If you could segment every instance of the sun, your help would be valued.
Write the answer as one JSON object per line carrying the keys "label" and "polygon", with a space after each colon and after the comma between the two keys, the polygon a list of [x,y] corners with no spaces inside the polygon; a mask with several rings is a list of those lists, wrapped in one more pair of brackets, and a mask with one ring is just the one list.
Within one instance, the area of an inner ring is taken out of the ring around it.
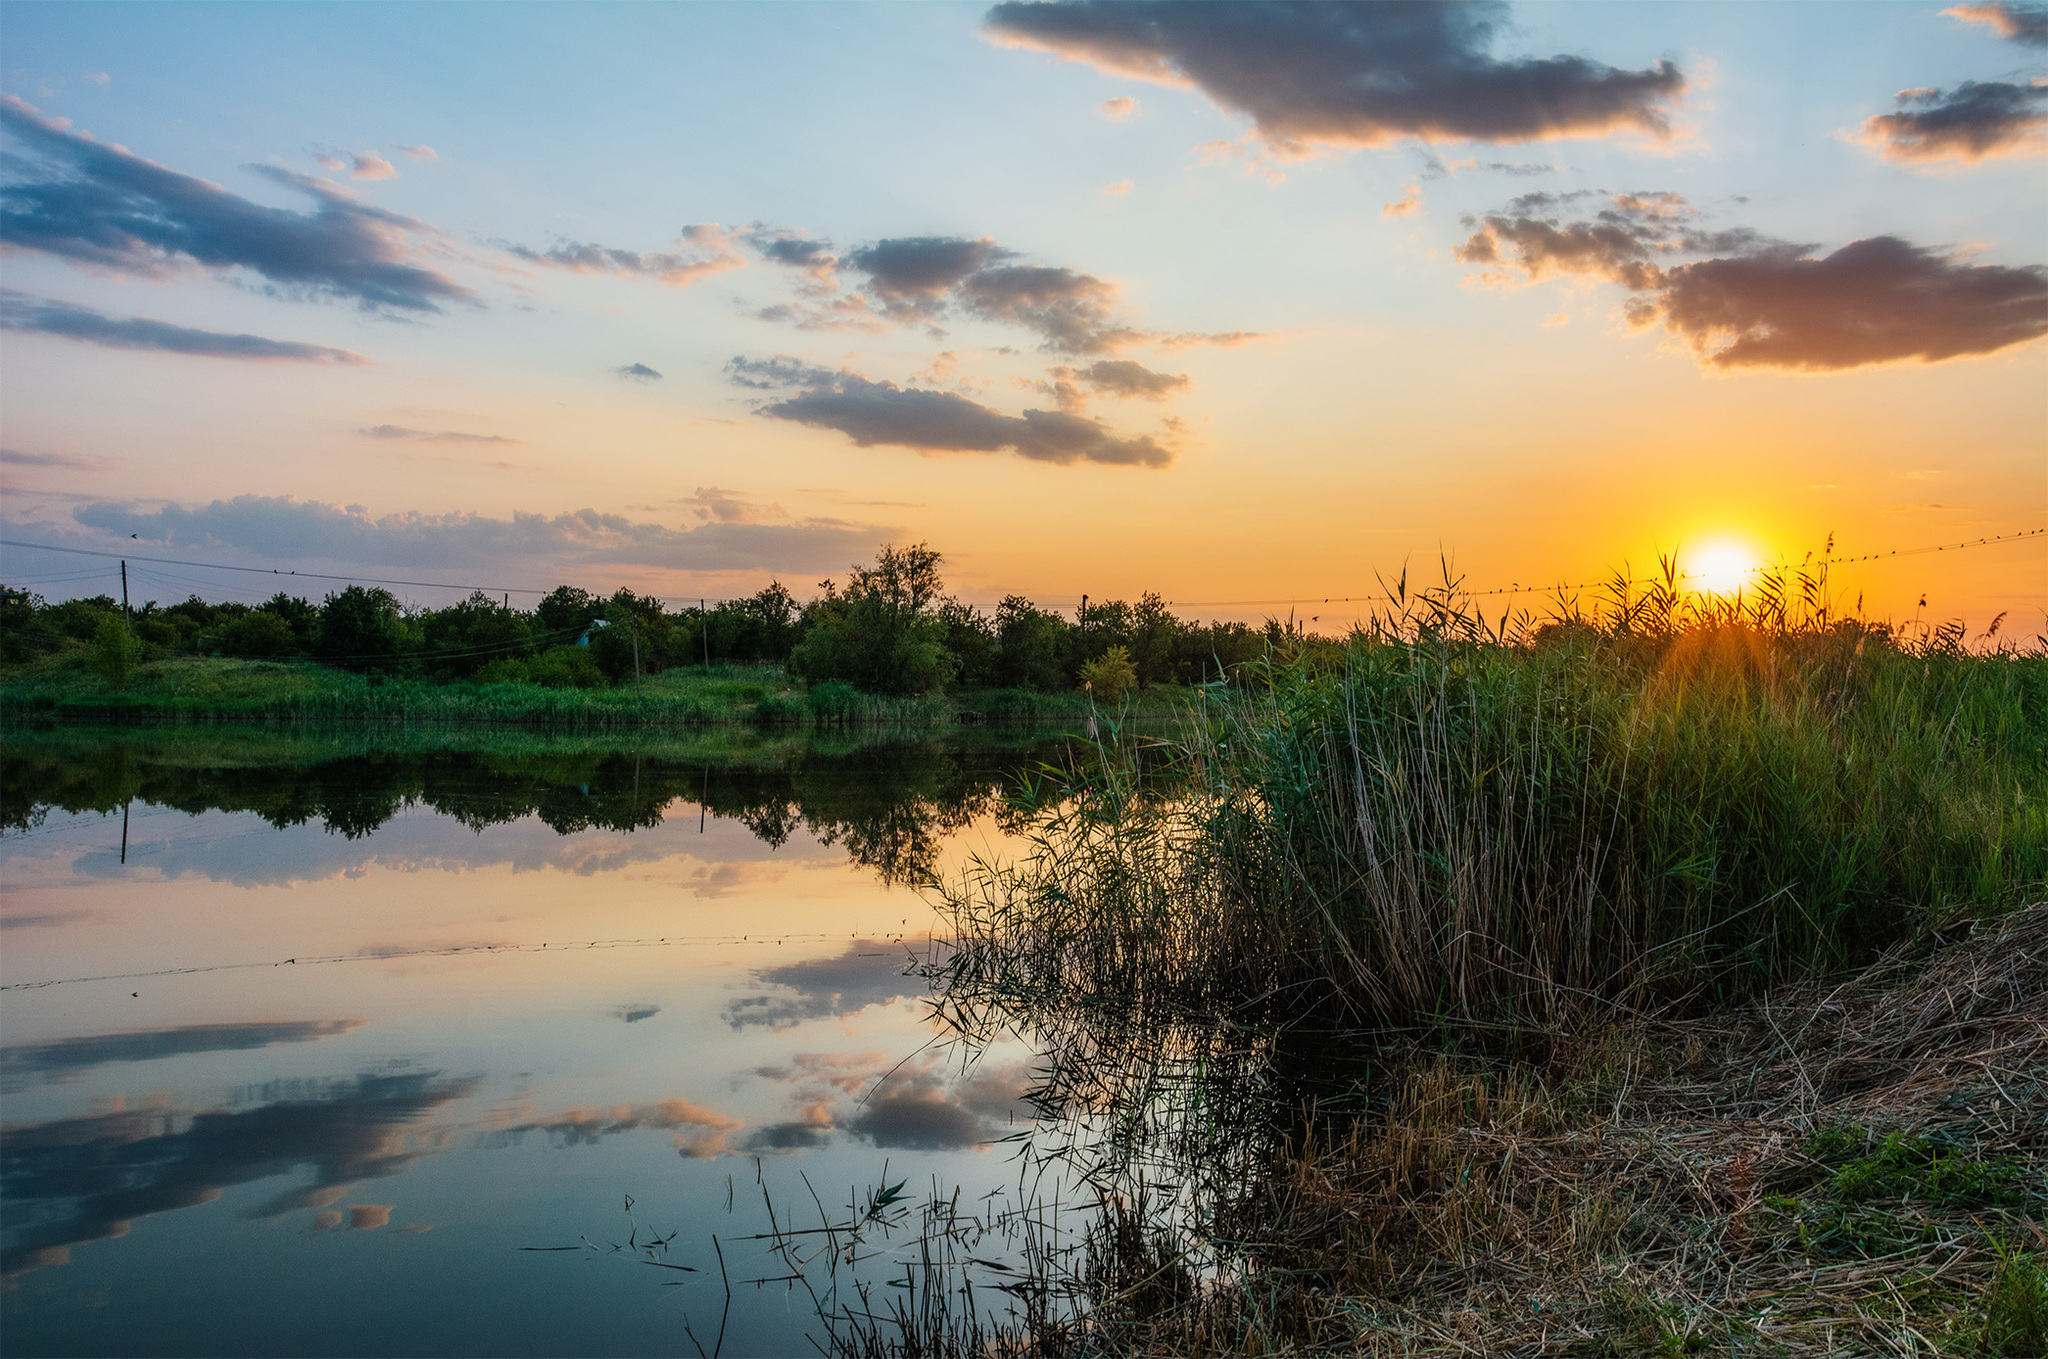
{"label": "sun", "polygon": [[1733,595],[1741,590],[1760,567],[1754,553],[1742,544],[1726,541],[1708,543],[1690,553],[1684,569],[1690,585],[1696,590],[1719,595]]}

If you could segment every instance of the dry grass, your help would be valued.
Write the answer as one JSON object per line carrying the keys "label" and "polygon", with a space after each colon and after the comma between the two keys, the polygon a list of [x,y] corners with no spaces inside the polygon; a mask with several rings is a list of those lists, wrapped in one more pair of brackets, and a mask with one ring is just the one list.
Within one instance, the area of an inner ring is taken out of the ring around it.
{"label": "dry grass", "polygon": [[[1042,1347],[1102,1352],[1567,1355],[2039,1353],[2039,1275],[2024,1256],[2048,1250],[2048,906],[2034,906],[1928,958],[1891,958],[1842,985],[1781,990],[1737,1013],[1676,1022],[1622,1021],[1553,1054],[1547,1068],[1415,1052],[1379,1084],[1390,1092],[1361,1119],[1308,1119],[1202,1233],[1144,1231],[1110,1212],[1097,1253],[1088,1326]],[[1172,1262],[1197,1257],[1223,1262],[1203,1271]]]}

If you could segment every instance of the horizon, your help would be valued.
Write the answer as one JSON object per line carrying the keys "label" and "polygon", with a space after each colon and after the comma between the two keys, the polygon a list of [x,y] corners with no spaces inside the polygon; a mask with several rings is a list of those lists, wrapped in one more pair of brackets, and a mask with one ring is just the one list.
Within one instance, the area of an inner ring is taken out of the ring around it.
{"label": "horizon", "polygon": [[[1836,591],[1875,620],[2041,621],[2048,612],[2048,273],[2039,261],[2048,124],[2048,14],[2035,4],[1153,6],[1054,4],[758,6],[8,6],[0,94],[0,537],[0,582],[59,599],[108,593],[115,565],[25,544],[322,574],[727,600],[779,579],[800,595],[889,544],[931,543],[957,596],[985,606],[1010,593],[1053,607],[1157,592],[1178,610],[1247,621],[1341,600],[1448,559],[1476,591],[1597,580],[1671,556],[1704,582],[1834,551]],[[251,576],[193,565],[144,569],[157,600],[265,598]]]}

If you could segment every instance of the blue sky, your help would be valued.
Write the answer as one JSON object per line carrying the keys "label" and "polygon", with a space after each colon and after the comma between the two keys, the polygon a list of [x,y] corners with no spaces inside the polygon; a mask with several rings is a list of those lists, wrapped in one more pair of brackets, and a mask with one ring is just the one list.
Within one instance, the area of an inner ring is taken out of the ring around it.
{"label": "blue sky", "polygon": [[[0,89],[16,100],[6,192],[85,183],[77,134],[293,215],[341,202],[387,261],[447,283],[419,307],[314,278],[281,282],[242,259],[162,255],[145,271],[0,225],[7,537],[216,561],[524,584],[634,585],[683,598],[819,579],[888,541],[930,540],[968,597],[1162,594],[1190,601],[1366,593],[1374,572],[1452,552],[1476,584],[1577,579],[1719,539],[1770,561],[1836,539],[1845,553],[1973,538],[2048,522],[2042,351],[2042,56],[2022,5],[1972,19],[1913,4],[1550,5],[1430,10],[1407,48],[1382,8],[1344,46],[1286,38],[1340,10],[1094,6],[802,5],[11,6]],[[2039,547],[1989,548],[1849,581],[1885,613],[1929,607],[1968,617],[2048,607]],[[886,241],[988,241],[980,271],[928,296],[857,263]],[[1413,86],[1400,106],[1294,136],[1283,119],[1325,117],[1316,84]],[[1609,214],[1652,281],[1542,242]],[[1846,245],[1892,238],[1904,253],[1838,260],[1839,286],[1797,316],[1767,316]],[[1554,101],[1615,91],[1619,112],[1558,127]],[[837,269],[807,275],[770,257],[774,241],[805,243]],[[83,568],[9,548],[8,579]],[[1897,315],[1910,333],[1843,350],[1841,335]],[[776,390],[733,380],[779,354],[796,381]],[[1224,13],[1254,36],[1202,55]],[[1699,318],[1762,308],[1746,336]],[[1514,67],[1546,89],[1503,94]]]}

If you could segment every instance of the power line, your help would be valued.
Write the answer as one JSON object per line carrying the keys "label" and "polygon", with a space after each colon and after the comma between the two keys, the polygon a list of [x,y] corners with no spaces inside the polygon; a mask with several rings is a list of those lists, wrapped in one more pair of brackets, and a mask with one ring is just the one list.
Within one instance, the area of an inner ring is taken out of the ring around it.
{"label": "power line", "polygon": [[[2001,543],[2036,540],[2048,537],[2048,527],[1946,544],[1875,552],[1852,557],[1823,557],[1818,565],[1843,565],[1953,551]],[[1661,577],[1610,577],[1574,584],[1511,586],[1481,590],[1453,590],[1454,595],[1466,598],[1494,597],[1585,590],[1612,584],[1643,584],[1665,579]],[[1167,600],[1163,603],[1184,607],[1229,607],[1270,605],[1374,603],[1385,598],[1384,594],[1350,597],[1323,597],[1303,596],[1215,601]],[[1679,572],[1673,577],[1678,580],[1701,579],[1709,572]],[[1772,569],[1759,567],[1744,574],[1756,574]]]}
{"label": "power line", "polygon": [[269,575],[276,577],[474,591],[493,593],[516,593],[546,596],[553,591],[523,587],[427,582],[211,563],[25,542],[0,538],[0,546],[181,566]]}

